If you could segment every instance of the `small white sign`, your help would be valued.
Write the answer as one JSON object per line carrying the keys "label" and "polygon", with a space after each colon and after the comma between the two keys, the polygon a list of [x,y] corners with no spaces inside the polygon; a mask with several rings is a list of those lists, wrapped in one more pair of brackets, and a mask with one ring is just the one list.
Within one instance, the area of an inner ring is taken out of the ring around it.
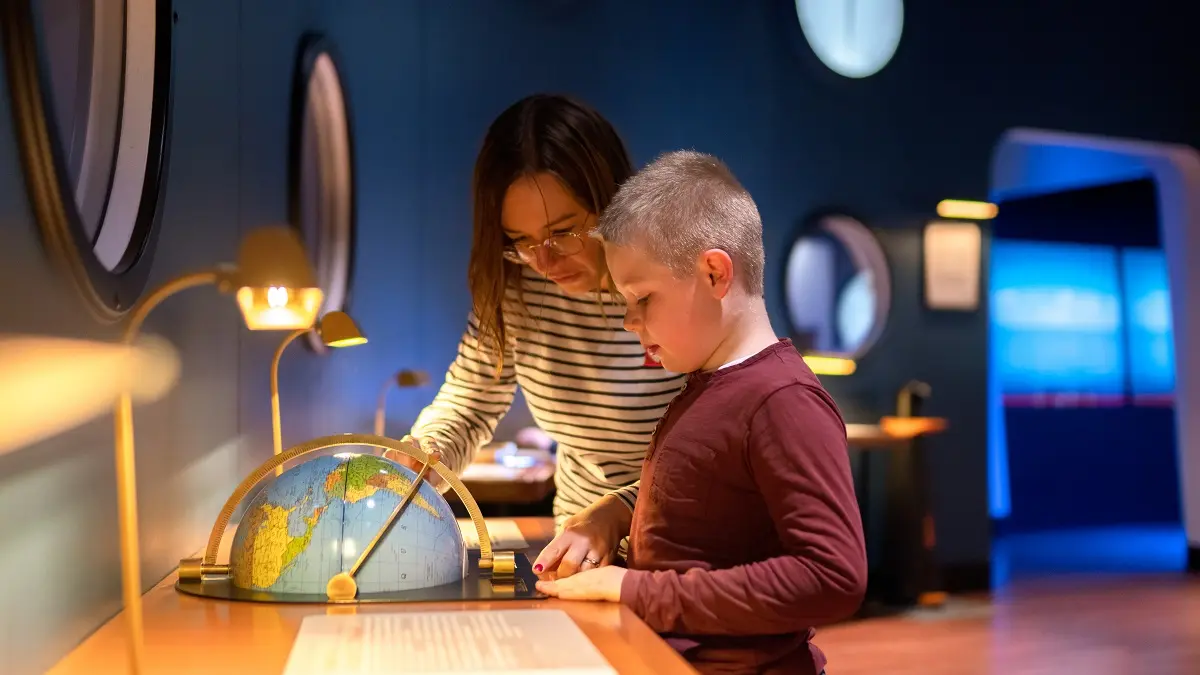
{"label": "small white sign", "polygon": [[935,221],[927,224],[924,231],[924,287],[925,303],[930,309],[945,310],[972,311],[978,309],[980,303],[982,235],[978,224],[970,222]]}
{"label": "small white sign", "polygon": [[[520,551],[530,546],[523,536],[517,523],[510,519],[485,519],[489,537],[493,549]],[[477,531],[472,520],[468,519],[457,519],[466,549],[480,549],[480,544]]]}

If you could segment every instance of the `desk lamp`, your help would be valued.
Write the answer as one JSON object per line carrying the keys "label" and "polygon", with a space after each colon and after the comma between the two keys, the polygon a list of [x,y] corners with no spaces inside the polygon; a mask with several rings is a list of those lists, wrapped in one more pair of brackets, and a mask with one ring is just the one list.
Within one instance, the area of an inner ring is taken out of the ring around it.
{"label": "desk lamp", "polygon": [[[124,333],[124,344],[131,344],[135,340],[147,315],[164,300],[177,292],[202,285],[215,285],[220,292],[234,294],[245,324],[251,330],[298,330],[311,328],[324,298],[302,244],[293,230],[285,226],[272,226],[249,231],[243,236],[236,266],[223,265],[212,269],[183,275],[166,282],[145,296],[132,308]],[[141,675],[143,654],[143,628],[134,441],[132,414],[132,392],[128,388],[119,394],[115,410],[115,440],[118,510],[124,606],[129,628],[129,649],[132,674]]]}
{"label": "desk lamp", "polygon": [[[313,328],[326,347],[339,348],[359,345],[367,343],[367,339],[350,316],[341,311],[332,311],[323,315],[318,325]],[[270,380],[273,433],[273,450],[275,455],[281,454],[282,450],[278,372],[282,355],[287,346],[296,339],[309,332],[309,329],[298,329],[287,336],[276,349],[271,366]],[[277,476],[282,474],[283,466],[281,463],[275,470]]]}
{"label": "desk lamp", "polygon": [[405,369],[399,371],[385,382],[380,392],[374,422],[374,433],[378,436],[384,436],[387,394],[393,386],[403,388],[423,386],[429,383],[429,378],[426,372]]}

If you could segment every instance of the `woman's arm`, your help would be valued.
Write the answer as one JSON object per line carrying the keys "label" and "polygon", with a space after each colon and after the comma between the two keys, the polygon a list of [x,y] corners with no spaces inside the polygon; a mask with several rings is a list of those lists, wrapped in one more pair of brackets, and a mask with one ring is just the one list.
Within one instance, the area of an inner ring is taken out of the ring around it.
{"label": "woman's arm", "polygon": [[[612,491],[608,494],[620,500],[632,513],[639,493],[640,485],[640,478],[639,480]],[[623,537],[628,535],[628,530],[620,535]]]}
{"label": "woman's arm", "polygon": [[434,440],[442,454],[442,461],[456,473],[460,473],[469,465],[479,448],[491,441],[498,422],[509,410],[515,393],[516,381],[514,366],[515,351],[511,342],[504,348],[504,366],[498,378],[495,374],[495,355],[479,346],[477,321],[472,313],[458,348],[457,356],[447,371],[444,382],[432,403],[420,413],[410,432],[414,437]]}

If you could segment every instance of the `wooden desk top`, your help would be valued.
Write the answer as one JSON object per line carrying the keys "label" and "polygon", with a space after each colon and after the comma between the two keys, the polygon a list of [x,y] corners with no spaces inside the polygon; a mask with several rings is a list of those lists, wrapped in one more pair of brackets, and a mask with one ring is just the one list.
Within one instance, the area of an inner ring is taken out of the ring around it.
{"label": "wooden desk top", "polygon": [[[174,573],[144,595],[146,675],[197,673],[206,675],[243,673],[282,674],[303,617],[323,613],[389,613],[425,611],[543,608],[565,610],[619,673],[686,674],[696,671],[628,609],[616,603],[572,602],[549,599],[526,601],[375,604],[338,606],[213,601],[181,594],[172,587],[177,577]],[[119,613],[49,671],[54,675],[127,675],[128,669],[124,615]],[[517,522],[532,551],[537,552],[554,531],[551,518],[517,518]]]}

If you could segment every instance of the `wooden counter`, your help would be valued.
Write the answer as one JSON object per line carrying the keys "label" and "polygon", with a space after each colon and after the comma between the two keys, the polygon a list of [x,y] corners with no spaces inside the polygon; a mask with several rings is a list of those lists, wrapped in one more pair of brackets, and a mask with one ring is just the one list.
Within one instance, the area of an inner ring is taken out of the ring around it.
{"label": "wooden counter", "polygon": [[[347,606],[276,604],[214,601],[181,594],[172,587],[177,577],[174,573],[144,595],[146,647],[145,675],[200,673],[205,675],[243,673],[270,675],[282,673],[303,617],[323,613],[384,613],[424,611],[537,608],[565,610],[619,673],[685,674],[696,671],[626,607],[613,603],[548,600],[489,602],[413,603]],[[128,666],[123,614],[118,614],[50,670],[53,675],[126,675]],[[547,518],[515,519],[534,556],[553,534],[552,520]]]}
{"label": "wooden counter", "polygon": [[878,424],[846,423],[847,440],[851,449],[866,450],[888,450],[905,446],[915,438],[939,433],[945,430],[947,424],[943,418],[913,418],[883,417]]}

